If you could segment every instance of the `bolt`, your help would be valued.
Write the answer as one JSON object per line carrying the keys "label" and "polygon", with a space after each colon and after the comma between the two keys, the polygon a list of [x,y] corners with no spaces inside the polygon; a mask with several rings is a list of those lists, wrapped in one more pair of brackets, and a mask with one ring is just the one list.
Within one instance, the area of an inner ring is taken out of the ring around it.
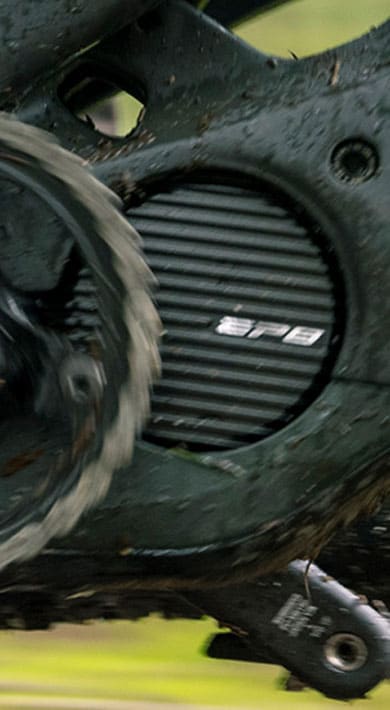
{"label": "bolt", "polygon": [[342,181],[357,184],[364,182],[372,178],[377,172],[379,165],[379,158],[376,149],[369,143],[360,139],[349,139],[338,144],[333,151],[331,158],[331,166],[334,173],[337,178]]}
{"label": "bolt", "polygon": [[77,404],[84,404],[98,401],[101,395],[104,385],[104,378],[101,365],[95,361],[92,357],[82,353],[73,353],[66,358],[62,364],[60,372],[60,380],[63,392],[70,399]]}
{"label": "bolt", "polygon": [[366,662],[368,655],[367,647],[363,639],[354,634],[346,633],[339,633],[333,635],[327,639],[324,648],[324,652],[327,663],[335,669],[346,672],[358,671]]}

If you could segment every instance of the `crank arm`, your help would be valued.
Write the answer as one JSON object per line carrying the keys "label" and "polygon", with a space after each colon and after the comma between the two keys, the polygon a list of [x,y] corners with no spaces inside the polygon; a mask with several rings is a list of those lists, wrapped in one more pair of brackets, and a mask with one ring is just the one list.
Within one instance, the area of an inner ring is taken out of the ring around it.
{"label": "crank arm", "polygon": [[191,601],[232,630],[233,634],[219,634],[212,640],[207,653],[213,657],[281,664],[308,685],[335,699],[350,699],[362,696],[390,674],[390,626],[388,618],[380,615],[361,598],[355,595],[314,565],[307,569],[306,561],[295,561],[282,573],[252,584],[225,588],[191,595]]}

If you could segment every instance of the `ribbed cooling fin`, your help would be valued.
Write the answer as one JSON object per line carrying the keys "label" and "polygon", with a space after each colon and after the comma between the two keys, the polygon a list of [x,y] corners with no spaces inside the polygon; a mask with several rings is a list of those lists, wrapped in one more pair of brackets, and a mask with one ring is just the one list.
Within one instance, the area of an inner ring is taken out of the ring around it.
{"label": "ribbed cooling fin", "polygon": [[142,236],[147,260],[159,282],[158,304],[165,331],[162,347],[163,375],[152,400],[152,415],[144,437],[168,447],[183,446],[191,450],[213,450],[233,448],[257,441],[280,429],[302,411],[323,387],[329,374],[330,349],[335,333],[335,289],[326,258],[316,236],[290,211],[267,194],[244,186],[195,182],[173,186],[171,191],[154,194],[140,206],[129,210],[129,219]]}

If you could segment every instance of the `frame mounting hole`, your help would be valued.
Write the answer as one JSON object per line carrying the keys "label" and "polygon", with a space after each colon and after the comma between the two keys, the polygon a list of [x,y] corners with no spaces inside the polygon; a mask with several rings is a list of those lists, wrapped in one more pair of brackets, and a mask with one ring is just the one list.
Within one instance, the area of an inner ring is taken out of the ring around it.
{"label": "frame mounting hole", "polygon": [[113,138],[119,138],[127,136],[137,127],[145,110],[144,97],[144,91],[138,85],[124,88],[117,83],[114,77],[101,77],[99,69],[86,65],[79,67],[68,76],[59,88],[59,95],[61,99],[74,116],[101,134]]}

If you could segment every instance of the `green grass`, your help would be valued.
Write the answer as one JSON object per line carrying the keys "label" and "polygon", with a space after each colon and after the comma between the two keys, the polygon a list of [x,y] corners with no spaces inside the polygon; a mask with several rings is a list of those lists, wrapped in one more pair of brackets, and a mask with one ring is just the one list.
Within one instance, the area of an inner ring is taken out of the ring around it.
{"label": "green grass", "polygon": [[375,25],[380,24],[390,16],[390,0],[295,0],[253,20],[245,23],[237,30],[237,34],[246,41],[262,51],[281,56],[289,56],[289,50],[293,51],[299,56],[309,55],[343,43],[362,34]]}
{"label": "green grass", "polygon": [[[216,705],[235,707],[257,707],[263,710],[273,710],[283,706],[302,708],[306,710],[330,710],[341,706],[334,701],[323,699],[317,692],[287,693],[277,687],[282,671],[278,668],[259,665],[218,661],[205,658],[200,651],[209,635],[215,631],[215,624],[209,620],[196,622],[186,621],[166,622],[156,617],[135,623],[125,622],[103,622],[79,627],[61,626],[51,632],[3,632],[0,650],[0,691],[6,704],[6,698],[13,695],[33,697],[102,698],[127,700]],[[384,710],[390,708],[390,687],[383,685],[372,693],[372,702],[360,701],[354,703],[354,710]]]}

